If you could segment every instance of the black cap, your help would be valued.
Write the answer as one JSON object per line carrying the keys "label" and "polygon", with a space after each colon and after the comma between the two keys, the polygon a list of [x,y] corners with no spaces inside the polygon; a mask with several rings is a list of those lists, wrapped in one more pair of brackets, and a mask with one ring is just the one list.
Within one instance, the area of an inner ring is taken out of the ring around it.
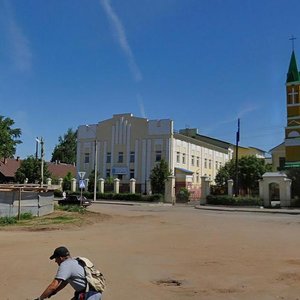
{"label": "black cap", "polygon": [[67,248],[63,246],[59,247],[55,249],[53,254],[50,257],[51,260],[58,257],[65,257],[70,255],[70,254]]}

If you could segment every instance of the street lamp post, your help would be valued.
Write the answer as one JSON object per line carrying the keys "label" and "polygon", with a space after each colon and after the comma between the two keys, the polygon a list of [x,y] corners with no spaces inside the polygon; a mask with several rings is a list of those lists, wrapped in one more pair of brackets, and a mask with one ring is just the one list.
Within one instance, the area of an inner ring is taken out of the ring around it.
{"label": "street lamp post", "polygon": [[36,138],[36,142],[41,144],[41,187],[43,187],[44,175],[44,144],[43,137],[39,138],[41,139]]}
{"label": "street lamp post", "polygon": [[97,140],[95,136],[95,156],[94,163],[95,167],[94,178],[94,201],[96,201],[97,184]]}
{"label": "street lamp post", "polygon": [[95,131],[89,126],[91,125],[86,125],[86,127],[90,129],[95,133],[95,137],[94,152],[95,155],[94,160],[94,187],[93,200],[96,201],[97,185],[97,151],[98,153],[97,148],[97,131]]}

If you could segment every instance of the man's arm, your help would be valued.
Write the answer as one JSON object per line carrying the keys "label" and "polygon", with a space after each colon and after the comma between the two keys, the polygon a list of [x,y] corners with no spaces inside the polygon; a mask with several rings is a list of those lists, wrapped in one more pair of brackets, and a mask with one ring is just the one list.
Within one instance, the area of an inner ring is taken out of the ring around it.
{"label": "man's arm", "polygon": [[39,299],[42,300],[48,298],[53,295],[55,294],[66,286],[69,283],[66,281],[64,281],[60,279],[54,279],[50,284],[45,290],[42,294]]}

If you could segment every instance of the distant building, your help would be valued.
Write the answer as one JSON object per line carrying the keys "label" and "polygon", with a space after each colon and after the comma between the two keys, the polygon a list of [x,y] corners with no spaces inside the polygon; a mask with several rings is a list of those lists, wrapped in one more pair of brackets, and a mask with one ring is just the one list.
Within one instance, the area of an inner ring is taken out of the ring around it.
{"label": "distant building", "polygon": [[[20,165],[22,161],[18,158],[7,158],[5,159],[1,159],[0,162],[0,183],[10,183],[14,181],[15,173],[20,166]],[[71,173],[73,177],[76,177],[76,168],[75,166],[70,164],[56,163],[46,162],[49,171],[52,175],[52,177],[57,179],[65,177],[69,172]]]}
{"label": "distant building", "polygon": [[134,117],[130,112],[123,114],[116,114],[110,119],[102,121],[97,124],[89,125],[82,125],[78,127],[77,146],[77,165],[78,171],[83,171],[87,172],[87,176],[95,169],[95,142],[97,146],[97,171],[100,178],[118,177],[123,183],[128,183],[131,178],[135,178],[137,185],[141,186],[141,192],[149,192],[150,187],[149,182],[149,176],[154,166],[162,159],[166,160],[172,172],[176,179],[176,189],[184,185],[194,192],[195,196],[199,193],[201,180],[201,176],[206,176],[213,181],[220,167],[232,158],[233,149],[231,144],[229,143],[198,134],[196,129],[185,129],[175,132],[173,128],[173,121],[169,119],[157,120],[149,120],[145,118]]}
{"label": "distant building", "polygon": [[297,66],[296,58],[293,50],[291,57],[289,68],[287,76],[286,86],[287,102],[287,126],[285,129],[285,140],[286,162],[286,167],[300,167],[300,75]]}
{"label": "distant building", "polygon": [[273,170],[281,170],[285,168],[296,167],[300,167],[300,74],[298,70],[295,53],[292,51],[286,82],[286,96],[287,118],[287,125],[285,128],[285,138],[284,143],[277,146],[270,150],[272,156]]}
{"label": "distant building", "polygon": [[286,162],[285,156],[286,158],[285,146],[284,142],[279,145],[273,148],[269,151],[271,153],[272,159],[272,165],[273,171],[280,171],[284,169],[285,167],[285,160]]}
{"label": "distant building", "polygon": [[[246,156],[255,156],[256,158],[260,158],[265,159],[266,153],[266,151],[264,150],[253,147],[248,147],[238,146],[238,158],[240,158]],[[233,157],[236,157],[236,146],[233,146],[233,152],[234,150]]]}

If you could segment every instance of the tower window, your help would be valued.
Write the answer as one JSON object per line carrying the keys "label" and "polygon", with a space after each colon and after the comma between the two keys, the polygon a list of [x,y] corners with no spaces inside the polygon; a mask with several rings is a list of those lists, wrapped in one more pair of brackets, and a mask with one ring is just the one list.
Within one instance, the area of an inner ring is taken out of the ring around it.
{"label": "tower window", "polygon": [[84,158],[84,163],[89,163],[89,157],[90,157],[89,153],[85,153]]}

